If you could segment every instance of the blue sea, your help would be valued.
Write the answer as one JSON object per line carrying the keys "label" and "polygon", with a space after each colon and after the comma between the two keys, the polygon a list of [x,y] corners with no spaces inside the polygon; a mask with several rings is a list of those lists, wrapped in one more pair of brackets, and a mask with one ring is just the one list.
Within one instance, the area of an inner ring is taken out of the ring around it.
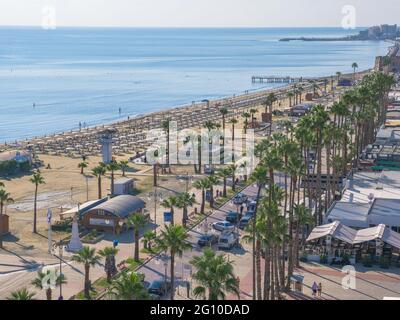
{"label": "blue sea", "polygon": [[150,28],[60,28],[53,30],[45,30],[38,28],[22,28],[0,27],[0,142],[23,139],[77,128],[80,122],[90,126],[119,120],[131,116],[187,104],[205,99],[219,98],[242,93],[246,90],[258,90],[269,87],[265,84],[251,84],[251,75],[303,76],[308,77],[331,75],[337,72],[352,72],[351,64],[356,61],[361,69],[372,68],[375,56],[386,54],[389,44],[384,42],[279,42],[279,38],[300,36],[333,37],[357,33],[359,30],[345,30],[338,28],[228,29],[172,29]]}

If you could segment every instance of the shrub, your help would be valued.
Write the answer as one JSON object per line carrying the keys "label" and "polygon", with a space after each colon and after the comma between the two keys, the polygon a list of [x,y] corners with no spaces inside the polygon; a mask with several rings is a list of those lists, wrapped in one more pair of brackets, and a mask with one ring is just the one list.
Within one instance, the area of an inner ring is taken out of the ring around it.
{"label": "shrub", "polygon": [[385,269],[389,269],[390,265],[390,261],[389,258],[381,256],[380,259],[379,263],[380,267],[380,268]]}
{"label": "shrub", "polygon": [[366,267],[372,267],[372,258],[369,256],[365,256],[363,259],[363,266]]}
{"label": "shrub", "polygon": [[328,256],[325,254],[321,254],[320,257],[320,263],[325,264],[329,263],[328,262]]}
{"label": "shrub", "polygon": [[301,257],[298,259],[302,262],[307,262],[308,260],[308,254],[306,253],[302,253]]}

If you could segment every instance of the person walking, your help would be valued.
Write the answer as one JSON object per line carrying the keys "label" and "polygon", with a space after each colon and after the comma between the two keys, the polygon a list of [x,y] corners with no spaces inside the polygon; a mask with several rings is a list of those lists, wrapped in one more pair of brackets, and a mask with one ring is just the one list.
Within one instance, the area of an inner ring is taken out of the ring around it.
{"label": "person walking", "polygon": [[318,293],[318,297],[321,297],[322,295],[322,283],[320,282],[317,289]]}
{"label": "person walking", "polygon": [[314,280],[314,282],[312,286],[312,296],[315,297],[316,297],[317,292],[318,288],[318,286],[316,282]]}

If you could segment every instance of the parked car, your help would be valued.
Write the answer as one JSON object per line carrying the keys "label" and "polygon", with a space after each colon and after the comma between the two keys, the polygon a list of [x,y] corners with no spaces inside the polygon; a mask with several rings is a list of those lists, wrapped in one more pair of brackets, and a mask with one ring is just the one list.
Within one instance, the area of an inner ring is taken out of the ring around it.
{"label": "parked car", "polygon": [[233,232],[223,232],[219,238],[218,244],[218,248],[221,249],[231,249],[239,244],[239,236],[237,233]]}
{"label": "parked car", "polygon": [[157,295],[159,296],[163,296],[171,290],[171,282],[163,280],[164,279],[160,279],[152,282],[148,288],[148,292],[151,294]]}
{"label": "parked car", "polygon": [[203,235],[199,238],[198,242],[197,242],[199,246],[203,247],[204,246],[211,246],[214,244],[218,243],[218,236],[214,234],[206,234],[208,235]]}
{"label": "parked car", "polygon": [[245,215],[246,216],[242,217],[238,224],[238,228],[242,229],[246,228],[250,221],[251,221],[252,217],[253,216]]}
{"label": "parked car", "polygon": [[220,221],[212,224],[213,228],[218,231],[233,231],[234,229],[234,225],[227,221]]}
{"label": "parked car", "polygon": [[237,193],[233,199],[233,203],[237,205],[240,205],[246,202],[247,200],[247,196],[245,194],[239,193],[238,194]]}
{"label": "parked car", "polygon": [[250,210],[246,212],[244,216],[249,216],[251,219],[254,215],[254,211],[252,210]]}
{"label": "parked car", "polygon": [[241,218],[239,213],[237,212],[232,211],[228,212],[225,219],[229,222],[233,224],[236,224],[240,219]]}
{"label": "parked car", "polygon": [[257,202],[255,201],[249,201],[247,207],[248,211],[255,211],[256,206]]}

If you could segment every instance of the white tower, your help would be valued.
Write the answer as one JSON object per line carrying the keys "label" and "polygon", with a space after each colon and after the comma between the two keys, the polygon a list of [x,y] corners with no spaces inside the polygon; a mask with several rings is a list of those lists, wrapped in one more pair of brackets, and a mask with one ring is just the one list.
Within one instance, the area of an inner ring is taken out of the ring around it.
{"label": "white tower", "polygon": [[77,252],[83,248],[83,247],[82,243],[79,237],[79,231],[77,218],[76,215],[73,219],[72,227],[72,231],[71,238],[70,242],[68,246],[68,250],[72,252]]}
{"label": "white tower", "polygon": [[99,140],[98,140],[102,147],[102,155],[103,163],[107,164],[111,162],[112,160],[112,145],[114,140],[113,138],[117,131],[116,129],[110,128],[112,129],[107,129],[103,131],[99,132],[98,136]]}

